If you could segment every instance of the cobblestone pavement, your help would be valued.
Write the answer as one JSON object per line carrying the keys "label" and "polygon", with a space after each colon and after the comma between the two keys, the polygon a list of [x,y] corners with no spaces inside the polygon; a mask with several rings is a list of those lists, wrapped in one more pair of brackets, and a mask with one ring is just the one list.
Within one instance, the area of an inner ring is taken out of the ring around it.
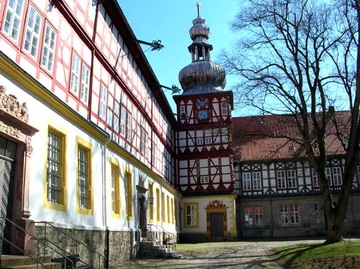
{"label": "cobblestone pavement", "polygon": [[198,254],[194,253],[189,257],[184,256],[184,258],[175,260],[169,259],[164,259],[158,260],[154,259],[148,260],[138,260],[129,262],[118,268],[156,268],[160,269],[171,268],[188,268],[199,269],[222,268],[226,269],[230,268],[245,269],[278,269],[283,268],[277,262],[279,257],[271,253],[271,249],[278,247],[299,244],[319,244],[325,241],[323,240],[295,240],[293,241],[267,241],[263,242],[253,241],[254,242],[245,241],[222,243],[220,248],[209,248],[209,251],[202,252]]}

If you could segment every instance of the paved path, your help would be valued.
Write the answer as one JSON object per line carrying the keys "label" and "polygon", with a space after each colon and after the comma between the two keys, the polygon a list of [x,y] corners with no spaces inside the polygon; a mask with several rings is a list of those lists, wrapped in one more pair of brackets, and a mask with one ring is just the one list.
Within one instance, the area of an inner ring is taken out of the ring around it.
{"label": "paved path", "polygon": [[278,256],[271,254],[270,250],[276,247],[305,243],[303,244],[318,244],[323,242],[323,240],[302,240],[300,241],[276,241],[254,242],[241,241],[237,242],[230,242],[215,250],[212,248],[207,252],[203,252],[198,255],[195,253],[190,257],[184,257],[183,259],[175,260],[139,260],[127,263],[118,268],[152,268],[163,269],[172,268],[203,269],[217,268],[257,269],[278,269],[282,268],[277,262]]}

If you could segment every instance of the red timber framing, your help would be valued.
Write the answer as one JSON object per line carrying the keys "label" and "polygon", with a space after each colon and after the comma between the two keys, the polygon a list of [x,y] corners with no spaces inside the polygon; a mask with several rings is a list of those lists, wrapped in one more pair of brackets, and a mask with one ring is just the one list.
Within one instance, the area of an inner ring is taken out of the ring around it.
{"label": "red timber framing", "polygon": [[185,95],[173,96],[177,105],[178,121],[178,125],[176,138],[177,144],[177,150],[179,186],[180,190],[187,194],[202,193],[224,193],[231,192],[234,187],[233,154],[232,143],[232,127],[231,114],[233,98],[232,92],[226,91],[220,92],[211,92],[200,95]]}
{"label": "red timber framing", "polygon": [[[174,181],[173,172],[166,172],[175,164],[171,161],[174,155],[174,130],[175,118],[158,81],[124,15],[117,1],[66,1],[62,0],[40,1],[30,1],[23,1],[22,11],[19,17],[20,24],[19,31],[15,39],[4,31],[5,20],[0,21],[0,47],[10,55],[10,59],[22,68],[75,111],[108,133],[112,139],[130,152],[134,153],[141,161],[168,180]],[[40,22],[38,53],[33,55],[24,48],[28,19],[30,12],[36,15]],[[42,62],[42,50],[44,46],[46,35],[50,29],[53,34],[54,50],[53,65],[48,69]],[[0,0],[0,13],[5,19],[9,1],[5,0]],[[122,117],[121,112],[126,114],[125,125],[130,131],[123,133],[120,127]],[[78,89],[73,84],[72,76],[78,76]],[[88,91],[85,95],[80,92],[85,83]],[[167,156],[160,160],[158,155],[164,151]],[[88,73],[86,83],[82,77],[82,73]],[[143,141],[143,145],[139,145],[138,141]],[[79,66],[75,73],[74,66]]]}

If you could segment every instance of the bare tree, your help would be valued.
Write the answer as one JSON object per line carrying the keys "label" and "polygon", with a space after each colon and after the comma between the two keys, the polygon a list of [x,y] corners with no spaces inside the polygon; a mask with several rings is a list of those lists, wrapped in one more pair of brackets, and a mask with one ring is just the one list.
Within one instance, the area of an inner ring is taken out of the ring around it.
{"label": "bare tree", "polygon": [[[357,165],[359,161],[359,141],[360,63],[358,44],[359,38],[359,0],[344,0],[333,3],[327,0],[249,0],[241,4],[241,9],[232,25],[234,30],[239,33],[239,40],[233,51],[223,53],[223,62],[228,72],[239,77],[239,83],[236,87],[235,94],[239,103],[258,108],[261,113],[270,114],[291,113],[301,136],[299,142],[304,149],[310,164],[316,169],[324,204],[327,238],[326,243],[342,241],[343,223]],[[341,191],[335,204],[326,174],[327,156],[326,133],[329,128],[340,128],[333,108],[350,110],[352,116],[345,134],[340,129],[335,132],[343,147],[345,161]]]}

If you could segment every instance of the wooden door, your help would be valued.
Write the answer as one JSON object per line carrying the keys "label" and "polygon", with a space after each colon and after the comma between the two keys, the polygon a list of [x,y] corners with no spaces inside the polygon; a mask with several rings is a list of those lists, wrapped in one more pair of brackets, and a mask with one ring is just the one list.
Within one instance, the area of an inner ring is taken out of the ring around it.
{"label": "wooden door", "polygon": [[224,229],[223,231],[224,223],[224,214],[222,213],[211,213],[210,216],[210,234],[211,238],[218,239],[222,239],[224,235]]}
{"label": "wooden door", "polygon": [[3,156],[0,155],[0,218],[0,236],[1,240],[0,245],[0,254],[3,253],[2,245],[3,245],[2,239],[4,235],[9,235],[10,233],[9,229],[6,225],[5,217],[7,217],[8,205],[8,200],[9,202],[11,192],[10,191],[10,182],[11,176],[12,160],[7,159]]}

